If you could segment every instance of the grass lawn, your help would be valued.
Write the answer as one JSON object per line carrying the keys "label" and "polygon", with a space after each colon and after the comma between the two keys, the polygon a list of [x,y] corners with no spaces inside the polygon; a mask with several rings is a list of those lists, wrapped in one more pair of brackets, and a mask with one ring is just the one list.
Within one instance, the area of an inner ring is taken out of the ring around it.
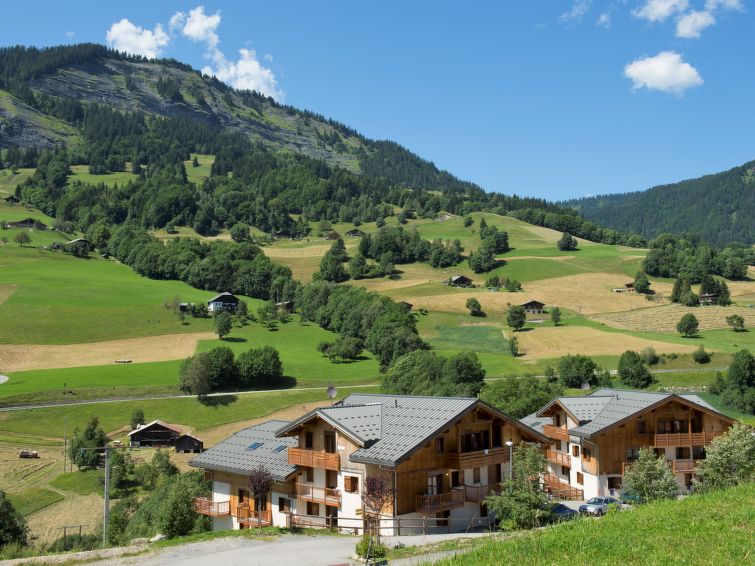
{"label": "grass lawn", "polygon": [[[324,405],[330,403],[324,388],[316,390],[285,390],[253,394],[231,395],[210,399],[203,403],[195,398],[182,398],[159,400],[142,400],[111,402],[93,404],[12,411],[0,413],[0,436],[5,432],[62,438],[64,434],[65,418],[67,418],[69,433],[77,427],[84,428],[91,417],[98,416],[105,431],[113,431],[128,425],[132,411],[139,406],[143,409],[147,420],[160,419],[168,422],[192,426],[198,431],[215,426],[264,416],[284,408],[300,403],[322,401]],[[365,391],[361,389],[351,390],[347,387],[339,387],[339,398],[347,395],[352,391]]]}
{"label": "grass lawn", "polygon": [[8,494],[9,499],[18,512],[24,517],[34,512],[49,506],[64,499],[62,495],[52,490],[41,488],[34,488],[23,492]]}
{"label": "grass lawn", "polygon": [[504,564],[534,565],[569,564],[573,565],[660,564],[709,564],[722,565],[751,563],[753,551],[753,525],[755,521],[755,485],[751,484],[703,496],[692,496],[680,501],[665,501],[637,507],[629,511],[613,513],[599,519],[584,518],[533,532],[518,534],[507,539],[495,536],[480,541],[474,550],[434,563],[438,565],[463,565]]}
{"label": "grass lawn", "polygon": [[87,495],[101,492],[103,487],[102,478],[102,473],[98,470],[84,470],[65,473],[59,475],[49,483],[50,485],[60,490],[73,492],[79,495]]}
{"label": "grass lawn", "polygon": [[176,281],[158,281],[139,276],[127,266],[98,258],[80,259],[64,254],[10,246],[0,253],[0,289],[7,285],[16,285],[17,289],[0,306],[0,343],[66,344],[175,333],[208,331],[212,329],[212,320],[187,319],[190,324],[182,325],[176,316],[164,308],[163,304],[178,295],[183,301],[196,302],[206,301],[213,293],[195,289],[184,283]]}

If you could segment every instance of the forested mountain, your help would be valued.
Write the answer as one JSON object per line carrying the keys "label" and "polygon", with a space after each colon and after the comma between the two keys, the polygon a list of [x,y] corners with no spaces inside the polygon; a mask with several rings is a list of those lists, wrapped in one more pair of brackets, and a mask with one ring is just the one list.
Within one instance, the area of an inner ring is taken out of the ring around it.
{"label": "forested mountain", "polygon": [[574,207],[585,217],[617,230],[640,233],[647,238],[653,238],[664,232],[696,234],[711,243],[721,245],[731,242],[755,244],[755,160],[727,171],[681,182],[654,187],[645,191],[592,197],[570,201],[564,204]]}

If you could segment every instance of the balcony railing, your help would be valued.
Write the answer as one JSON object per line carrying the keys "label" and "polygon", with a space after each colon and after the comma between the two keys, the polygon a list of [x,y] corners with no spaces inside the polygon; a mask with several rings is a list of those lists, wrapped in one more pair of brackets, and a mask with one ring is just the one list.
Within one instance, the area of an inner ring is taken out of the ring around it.
{"label": "balcony railing", "polygon": [[291,497],[295,497],[302,500],[338,507],[341,502],[341,493],[338,489],[332,488],[322,487],[304,483],[296,483],[290,493]]}
{"label": "balcony railing", "polygon": [[584,493],[582,489],[576,488],[571,486],[567,483],[560,480],[556,475],[550,474],[546,474],[543,477],[544,489],[551,492],[553,496],[561,499],[574,500],[580,500],[584,499]]}
{"label": "balcony railing", "polygon": [[230,514],[230,501],[217,502],[205,497],[195,497],[193,501],[194,510],[198,513],[209,516],[215,517],[226,516]]}
{"label": "balcony railing", "polygon": [[544,435],[549,438],[557,440],[568,441],[569,436],[566,428],[553,426],[554,425],[544,425],[543,428]]}
{"label": "balcony railing", "polygon": [[422,513],[429,513],[463,507],[465,503],[465,491],[462,489],[455,489],[449,492],[433,495],[416,495],[416,511]]}
{"label": "balcony railing", "polygon": [[448,454],[448,467],[454,469],[461,470],[505,463],[509,461],[510,447],[501,447],[469,452],[452,452]]}
{"label": "balcony railing", "polygon": [[467,501],[479,503],[492,494],[501,494],[502,484],[498,483],[493,484],[483,485],[464,485],[465,499]]}
{"label": "balcony railing", "polygon": [[569,454],[558,452],[554,450],[546,450],[546,458],[550,461],[567,467],[571,467],[571,458]]}
{"label": "balcony railing", "polygon": [[[675,460],[667,460],[666,462],[671,469],[673,473],[693,473],[697,464],[698,460],[684,459],[677,459]],[[626,473],[627,468],[635,462],[622,462],[622,476]]]}
{"label": "balcony railing", "polygon": [[660,447],[663,446],[679,446],[702,445],[708,444],[715,438],[724,433],[720,432],[701,432],[697,433],[662,433],[654,435],[654,446]]}
{"label": "balcony railing", "polygon": [[259,527],[270,526],[272,523],[272,513],[271,509],[260,511],[254,510],[249,503],[243,503],[236,506],[235,515],[237,518],[239,523],[250,526]]}
{"label": "balcony railing", "polygon": [[340,468],[340,455],[337,453],[331,453],[300,448],[288,448],[288,463],[292,465],[296,465],[308,467],[338,471]]}

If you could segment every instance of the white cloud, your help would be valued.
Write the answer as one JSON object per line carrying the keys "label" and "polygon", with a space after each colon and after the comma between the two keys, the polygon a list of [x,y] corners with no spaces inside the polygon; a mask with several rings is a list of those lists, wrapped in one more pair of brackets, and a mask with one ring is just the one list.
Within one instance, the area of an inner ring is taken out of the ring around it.
{"label": "white cloud", "polygon": [[559,18],[560,21],[564,23],[576,22],[580,22],[589,10],[592,0],[573,0],[572,8],[567,12],[563,13]]}
{"label": "white cloud", "polygon": [[720,7],[727,9],[740,10],[740,11],[744,9],[741,0],[706,0],[705,7],[707,11],[713,11]]}
{"label": "white cloud", "polygon": [[657,22],[664,21],[671,16],[677,13],[682,12],[688,8],[688,0],[647,0],[641,8],[633,10],[632,14],[638,18],[647,20],[651,22]]}
{"label": "white cloud", "polygon": [[[180,32],[183,36],[195,42],[202,42],[206,44],[205,57],[214,63],[206,66],[201,71],[206,74],[212,75],[236,88],[254,90],[278,100],[284,99],[284,93],[280,89],[273,71],[260,63],[254,50],[243,48],[239,50],[240,58],[236,61],[229,61],[219,48],[220,38],[217,31],[221,21],[221,15],[219,11],[210,15],[206,14],[203,6],[198,6],[186,12],[176,12],[170,19],[169,28],[172,33]],[[272,54],[263,56],[265,61],[272,61]]]}
{"label": "white cloud", "polygon": [[167,46],[170,40],[169,36],[158,23],[153,30],[143,29],[124,18],[118,22],[113,23],[106,33],[106,39],[109,45],[119,51],[124,51],[132,54],[141,55],[150,58],[157,58],[161,53],[163,48]]}
{"label": "white cloud", "polygon": [[644,88],[682,95],[685,90],[702,85],[703,80],[696,69],[684,61],[679,53],[671,51],[664,51],[655,56],[638,59],[625,66],[624,75],[633,81],[633,90]]}
{"label": "white cloud", "polygon": [[73,31],[66,31],[65,34],[66,38],[71,39],[75,36],[75,32]]}
{"label": "white cloud", "polygon": [[268,53],[263,56],[263,60],[264,60],[268,62],[273,62],[273,57],[272,55]]}
{"label": "white cloud", "polygon": [[612,21],[612,17],[611,13],[607,12],[599,15],[596,23],[599,27],[610,28]]}
{"label": "white cloud", "polygon": [[683,15],[677,22],[676,33],[676,37],[692,39],[699,38],[702,30],[714,24],[716,20],[710,12],[706,11],[693,11]]}

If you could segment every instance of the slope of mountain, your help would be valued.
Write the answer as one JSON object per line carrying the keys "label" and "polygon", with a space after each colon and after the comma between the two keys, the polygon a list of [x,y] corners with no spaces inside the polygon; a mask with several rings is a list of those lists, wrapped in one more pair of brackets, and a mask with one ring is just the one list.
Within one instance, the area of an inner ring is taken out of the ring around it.
{"label": "slope of mountain", "polygon": [[618,230],[637,232],[650,239],[664,232],[698,234],[709,242],[721,245],[731,242],[755,244],[755,160],[726,171],[672,184],[658,186],[641,192],[597,196],[569,201],[563,204],[573,207],[588,219]]}

